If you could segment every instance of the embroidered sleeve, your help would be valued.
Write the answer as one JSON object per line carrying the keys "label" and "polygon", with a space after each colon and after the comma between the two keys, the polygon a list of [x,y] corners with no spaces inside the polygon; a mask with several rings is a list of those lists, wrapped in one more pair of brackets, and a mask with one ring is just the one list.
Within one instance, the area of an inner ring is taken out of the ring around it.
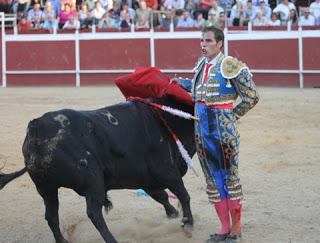
{"label": "embroidered sleeve", "polygon": [[237,93],[240,97],[241,101],[234,109],[237,119],[238,119],[244,115],[258,103],[259,99],[259,95],[256,88],[255,84],[252,79],[252,75],[249,70],[250,69],[246,68],[242,70],[241,71],[238,76],[233,79],[232,80]]}
{"label": "embroidered sleeve", "polygon": [[178,80],[178,84],[185,90],[188,92],[191,92],[192,86],[192,81],[191,79],[187,79],[179,78]]}

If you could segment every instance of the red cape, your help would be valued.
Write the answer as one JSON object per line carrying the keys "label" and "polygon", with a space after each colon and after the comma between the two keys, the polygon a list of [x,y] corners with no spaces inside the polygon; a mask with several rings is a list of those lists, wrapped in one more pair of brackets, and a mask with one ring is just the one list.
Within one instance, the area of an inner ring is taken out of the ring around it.
{"label": "red cape", "polygon": [[115,83],[126,98],[131,97],[129,96],[144,98],[162,98],[166,96],[166,95],[170,95],[179,102],[181,102],[194,107],[194,103],[190,95],[176,83],[174,82],[170,84],[170,78],[161,72],[159,69],[151,67],[138,67],[132,74],[121,76],[115,79]]}

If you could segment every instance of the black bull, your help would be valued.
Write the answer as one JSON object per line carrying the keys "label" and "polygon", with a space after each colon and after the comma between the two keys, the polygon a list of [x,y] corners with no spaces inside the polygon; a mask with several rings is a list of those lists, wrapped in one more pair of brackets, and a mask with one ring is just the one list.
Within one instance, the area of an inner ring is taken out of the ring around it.
{"label": "black bull", "polygon": [[[78,111],[67,109],[47,113],[29,123],[25,140],[22,148],[26,166],[22,170],[9,174],[0,173],[0,190],[9,182],[28,171],[39,193],[43,198],[46,210],[45,217],[54,235],[56,242],[67,242],[64,238],[59,227],[58,204],[58,187],[70,188],[86,198],[88,216],[106,242],[116,242],[105,222],[102,212],[102,206],[108,207],[112,205],[107,196],[107,192],[112,189],[133,189],[142,188],[155,200],[163,205],[168,217],[177,217],[177,211],[169,202],[166,188],[176,195],[181,204],[183,212],[183,227],[189,227],[193,225],[193,219],[190,207],[190,198],[184,186],[182,176],[187,172],[187,166],[167,128],[159,117],[159,113],[180,139],[191,156],[195,153],[193,122],[165,113],[140,102],[125,102],[93,111]],[[153,101],[192,113],[194,108],[179,103],[167,97],[168,98]]]}

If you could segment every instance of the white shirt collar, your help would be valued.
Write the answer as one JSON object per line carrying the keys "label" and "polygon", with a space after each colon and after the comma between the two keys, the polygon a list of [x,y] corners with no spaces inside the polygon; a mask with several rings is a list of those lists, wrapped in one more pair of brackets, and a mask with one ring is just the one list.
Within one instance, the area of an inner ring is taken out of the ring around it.
{"label": "white shirt collar", "polygon": [[209,64],[207,63],[212,64],[212,66],[216,66],[217,64],[217,60],[218,62],[220,55],[223,53],[219,52],[219,54],[213,59],[209,62],[208,61],[206,58],[206,64]]}

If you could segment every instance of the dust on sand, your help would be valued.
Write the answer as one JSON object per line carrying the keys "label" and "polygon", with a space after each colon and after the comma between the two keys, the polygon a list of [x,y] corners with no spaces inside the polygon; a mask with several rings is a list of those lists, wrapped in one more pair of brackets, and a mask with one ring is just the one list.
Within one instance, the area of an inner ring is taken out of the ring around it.
{"label": "dust on sand", "polygon": [[[320,89],[266,88],[260,88],[261,102],[240,121],[239,128],[241,135],[240,158],[240,173],[245,195],[243,218],[243,242],[319,242],[320,208],[319,197],[320,179]],[[212,206],[207,201],[203,175],[199,179],[190,172],[183,179],[191,197],[191,205],[195,220],[192,238],[186,238],[180,227],[181,216],[177,219],[167,219],[161,205],[147,197],[139,197],[134,192],[126,190],[114,191],[109,192],[114,207],[105,218],[110,229],[119,242],[134,243],[187,242],[204,242],[210,234],[218,231],[219,223]],[[0,162],[8,161],[2,172],[12,172],[24,166],[21,148],[28,121],[49,111],[65,108],[70,108],[86,110],[95,109],[123,101],[121,94],[115,87],[89,87],[81,88],[52,87],[48,88],[14,88],[0,89]],[[0,242],[6,243],[21,242],[54,242],[52,234],[44,218],[44,205],[31,180],[27,174],[7,185],[0,193]],[[60,224],[64,235],[71,242],[103,242],[100,236],[86,216],[85,200],[69,189],[61,189],[59,193],[60,203]],[[198,171],[202,171],[195,155],[193,159]],[[177,200],[171,199],[172,204],[177,206]]]}

